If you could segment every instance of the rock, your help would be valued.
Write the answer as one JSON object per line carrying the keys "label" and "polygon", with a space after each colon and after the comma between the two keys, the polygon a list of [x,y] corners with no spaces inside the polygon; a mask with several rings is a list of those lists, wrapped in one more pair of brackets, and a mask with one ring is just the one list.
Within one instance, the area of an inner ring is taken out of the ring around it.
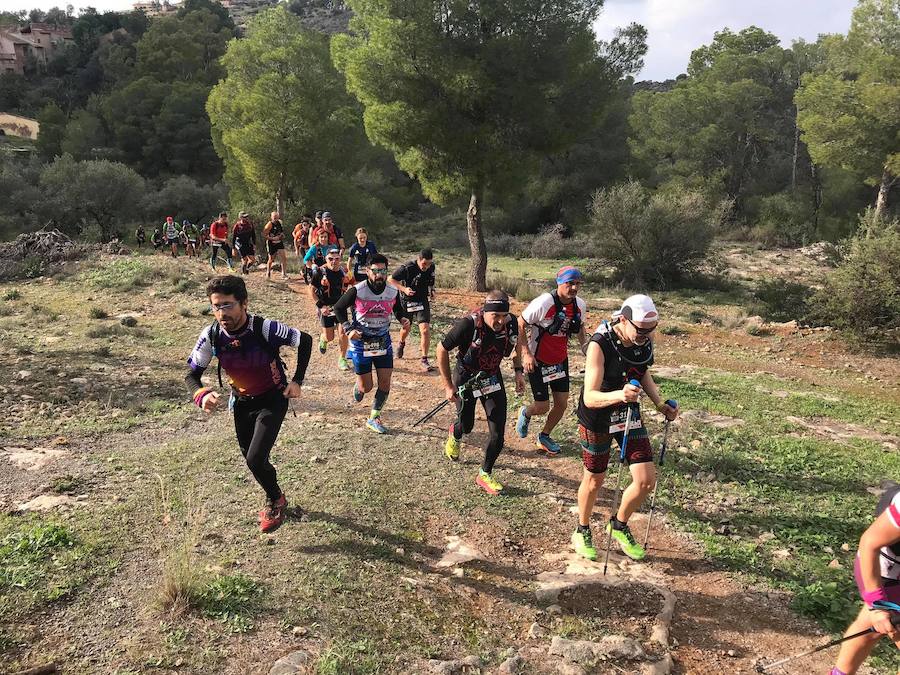
{"label": "rock", "polygon": [[465,576],[465,572],[463,568],[455,568],[452,573],[454,577],[458,578],[462,578]]}
{"label": "rock", "polygon": [[303,637],[307,635],[309,631],[308,628],[301,626],[295,626],[292,630],[292,634],[296,637]]}
{"label": "rock", "polygon": [[763,543],[774,540],[777,538],[775,534],[771,532],[765,532],[760,535],[757,539],[758,542]]}
{"label": "rock", "polygon": [[734,658],[736,657],[736,653],[735,650],[731,649],[730,649],[728,651],[727,649],[726,655],[729,657]]}
{"label": "rock", "polygon": [[845,552],[849,552],[850,550],[850,546],[848,543],[844,543],[841,547],[841,550]]}
{"label": "rock", "polygon": [[297,650],[277,660],[269,671],[269,675],[292,675],[308,672],[312,659],[308,652]]}
{"label": "rock", "polygon": [[546,636],[547,630],[537,622],[531,623],[528,633],[528,637],[531,639],[540,639]]}
{"label": "rock", "polygon": [[131,327],[136,327],[138,322],[136,318],[132,316],[123,317],[120,322],[122,326]]}
{"label": "rock", "polygon": [[836,559],[832,559],[828,565],[829,568],[834,569],[841,569],[842,567],[841,563]]}
{"label": "rock", "polygon": [[670,654],[666,654],[661,660],[651,663],[643,665],[640,671],[641,675],[668,675],[674,667],[674,663]]}
{"label": "rock", "polygon": [[482,664],[481,659],[477,656],[471,656],[461,659],[444,661],[438,660],[429,660],[428,663],[429,672],[435,675],[454,675],[469,672],[480,672]]}
{"label": "rock", "polygon": [[564,662],[560,664],[555,664],[555,672],[559,675],[587,675],[587,671],[575,664]]}
{"label": "rock", "polygon": [[774,558],[779,559],[786,559],[792,556],[788,549],[776,549],[772,554]]}
{"label": "rock", "polygon": [[446,536],[448,542],[446,550],[441,559],[436,563],[436,567],[441,568],[446,568],[455,566],[462,563],[477,559],[485,559],[483,554],[478,550],[462,541],[460,537],[456,536]]}
{"label": "rock", "polygon": [[698,439],[693,439],[690,443],[691,448],[696,449],[700,448],[702,444],[702,442]]}
{"label": "rock", "polygon": [[16,510],[21,512],[28,511],[45,511],[60,507],[70,506],[76,503],[72,497],[65,495],[42,495],[33,499],[28,502],[17,505]]}
{"label": "rock", "polygon": [[635,659],[641,659],[645,657],[645,652],[637,641],[623,636],[615,635],[609,635],[596,642],[584,640],[568,640],[557,636],[553,638],[549,651],[551,655],[559,656],[576,663],[589,666],[594,664],[598,661],[610,658]]}
{"label": "rock", "polygon": [[556,604],[548,606],[544,611],[549,615],[553,616],[557,616],[562,614],[562,607]]}
{"label": "rock", "polygon": [[499,666],[498,673],[501,675],[513,675],[520,672],[524,660],[519,655],[514,655],[507,659]]}

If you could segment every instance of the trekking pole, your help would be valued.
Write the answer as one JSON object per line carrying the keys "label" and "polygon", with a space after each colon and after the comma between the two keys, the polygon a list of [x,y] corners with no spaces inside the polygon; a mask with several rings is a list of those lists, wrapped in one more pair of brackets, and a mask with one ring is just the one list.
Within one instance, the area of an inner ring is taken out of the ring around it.
{"label": "trekking pole", "polygon": [[[633,412],[638,403],[628,405],[622,442],[620,443],[619,464],[617,469],[616,486],[614,499],[611,512],[612,518],[617,514],[620,488],[620,484],[622,465],[624,464],[627,441]],[[612,537],[612,523],[610,522],[606,545],[605,559],[603,571],[604,577],[607,572],[608,563]],[[640,383],[636,379],[632,379],[629,383],[633,386],[640,387]]]}
{"label": "trekking pole", "polygon": [[[643,546],[646,550],[652,523],[655,504],[655,499],[660,482],[661,476],[657,474],[657,479],[651,497],[650,504],[650,508]],[[664,434],[662,443],[660,449],[660,453],[658,466],[661,468],[664,462],[670,425],[670,420],[666,419],[664,427]],[[665,403],[673,408],[677,408],[677,402],[673,400],[667,400]]]}
{"label": "trekking pole", "polygon": [[[484,371],[479,371],[476,375],[458,387],[457,392],[458,396],[462,399],[465,393],[471,389],[474,383],[488,376]],[[413,428],[427,421],[433,417],[445,407],[450,404],[450,401],[445,399],[434,408],[413,424]]]}
{"label": "trekking pole", "polygon": [[[768,664],[756,664],[756,671],[760,673],[766,672],[773,668],[778,667],[795,660],[830,648],[846,641],[854,639],[872,633],[877,632],[873,626],[867,629],[854,634],[836,639],[828,643],[799,654]],[[891,610],[891,621],[892,625],[896,626],[900,625],[900,614],[895,610]],[[893,605],[900,611],[900,607],[893,603],[885,603]]]}

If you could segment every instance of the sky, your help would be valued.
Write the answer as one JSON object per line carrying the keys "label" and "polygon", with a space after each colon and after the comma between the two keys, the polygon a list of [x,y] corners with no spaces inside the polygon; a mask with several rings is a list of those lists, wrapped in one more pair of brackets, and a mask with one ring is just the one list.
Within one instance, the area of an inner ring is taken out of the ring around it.
{"label": "sky", "polygon": [[[850,23],[850,14],[857,0],[606,0],[604,11],[595,28],[599,38],[610,39],[616,27],[622,27],[636,21],[647,28],[649,49],[643,70],[638,74],[637,79],[666,80],[685,71],[692,49],[711,42],[715,32],[727,26],[736,31],[751,25],[756,25],[779,36],[786,47],[797,37],[813,42],[821,33],[846,33]],[[0,0],[0,9],[9,10],[38,7],[46,10],[53,6],[65,7],[67,0]],[[68,0],[77,9],[91,5],[100,10],[129,10],[132,0]]]}

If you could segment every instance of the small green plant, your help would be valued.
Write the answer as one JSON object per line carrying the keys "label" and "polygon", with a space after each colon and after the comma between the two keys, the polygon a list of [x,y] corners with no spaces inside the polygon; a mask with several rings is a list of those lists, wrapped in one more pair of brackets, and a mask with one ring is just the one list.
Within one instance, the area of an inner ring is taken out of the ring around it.
{"label": "small green plant", "polygon": [[4,300],[9,301],[13,301],[18,300],[22,298],[21,292],[17,289],[8,289],[4,295]]}
{"label": "small green plant", "polygon": [[72,494],[78,491],[82,484],[82,480],[76,477],[66,475],[54,479],[51,483],[51,489],[58,494]]}
{"label": "small green plant", "polygon": [[686,329],[676,324],[665,324],[660,330],[661,333],[665,335],[674,336],[685,335],[689,334],[689,330]]}
{"label": "small green plant", "polygon": [[103,319],[108,317],[108,313],[104,309],[97,307],[91,307],[89,314],[90,318],[95,319]]}
{"label": "small green plant", "polygon": [[112,355],[112,351],[109,345],[100,345],[90,351],[93,356],[101,358],[107,358]]}
{"label": "small green plant", "polygon": [[186,318],[190,318],[194,315],[194,311],[190,308],[185,306],[182,306],[177,309],[179,315]]}
{"label": "small green plant", "polygon": [[699,324],[710,320],[710,316],[704,311],[695,309],[690,311],[687,316],[687,319],[692,323]]}
{"label": "small green plant", "polygon": [[539,291],[526,279],[511,276],[506,274],[499,273],[491,276],[487,279],[487,285],[489,289],[497,289],[502,290],[512,297],[523,302],[528,302],[537,297]]}
{"label": "small green plant", "polygon": [[199,592],[198,603],[204,615],[222,621],[235,633],[247,632],[253,628],[252,616],[259,610],[263,590],[257,581],[243,574],[222,575],[207,583]]}
{"label": "small green plant", "polygon": [[780,278],[769,280],[764,280],[758,283],[754,291],[755,302],[751,303],[750,312],[757,314],[770,321],[779,321],[804,320],[808,312],[808,303],[813,291],[806,285]]}
{"label": "small green plant", "polygon": [[9,534],[0,543],[0,589],[7,590],[11,588],[32,589],[39,585],[45,579],[46,565],[57,560],[57,556],[60,551],[73,548],[76,542],[68,530],[62,526],[54,523],[37,523]]}

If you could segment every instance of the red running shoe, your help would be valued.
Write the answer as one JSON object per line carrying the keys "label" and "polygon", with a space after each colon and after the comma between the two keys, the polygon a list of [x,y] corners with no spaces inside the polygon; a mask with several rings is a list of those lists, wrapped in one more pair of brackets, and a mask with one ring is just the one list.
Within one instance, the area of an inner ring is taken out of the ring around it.
{"label": "red running shoe", "polygon": [[262,532],[267,533],[276,530],[284,522],[287,501],[283,492],[277,500],[267,500],[266,507],[260,511],[259,516],[260,528]]}

